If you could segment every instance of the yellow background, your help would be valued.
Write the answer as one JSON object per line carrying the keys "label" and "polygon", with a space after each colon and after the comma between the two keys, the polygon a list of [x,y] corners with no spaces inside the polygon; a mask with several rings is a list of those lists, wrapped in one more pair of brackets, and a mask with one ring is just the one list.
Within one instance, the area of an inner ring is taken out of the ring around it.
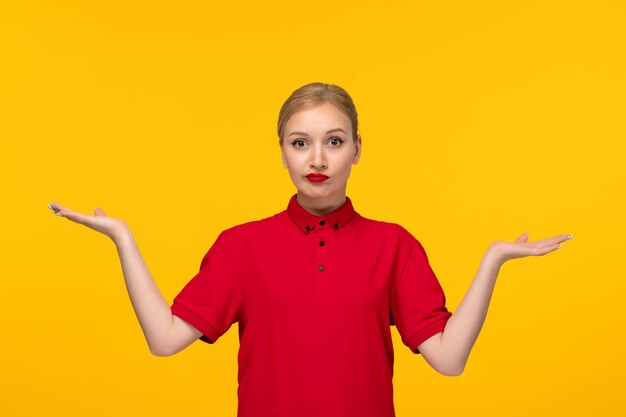
{"label": "yellow background", "polygon": [[353,95],[359,114],[364,153],[353,170],[347,190],[358,212],[367,217],[402,224],[423,243],[453,312],[463,296],[490,241],[514,239],[527,230],[531,240],[572,232],[575,238],[550,255],[513,260],[503,265],[485,324],[462,376],[445,378],[402,344],[396,329],[392,328],[396,357],[394,380],[396,415],[619,416],[626,414],[623,398],[625,365],[623,248],[625,200],[626,5],[621,1],[417,2],[342,2],[334,0],[310,2],[4,2],[0,5],[1,267],[1,416],[109,416],[236,415],[237,333],[236,324],[213,346],[198,341],[174,357],[151,356],[129,300],[115,247],[105,236],[53,214],[45,205],[53,201],[90,214],[95,205],[128,222],[151,272],[168,303],[197,271],[202,257],[223,228],[282,212],[295,189],[281,163],[276,128],[279,107],[293,90],[313,80],[337,84]]}

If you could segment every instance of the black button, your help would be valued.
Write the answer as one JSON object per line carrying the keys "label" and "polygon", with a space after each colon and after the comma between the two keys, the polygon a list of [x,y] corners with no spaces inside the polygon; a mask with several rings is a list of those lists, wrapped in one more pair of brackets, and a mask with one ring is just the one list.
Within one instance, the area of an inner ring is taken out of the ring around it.
{"label": "black button", "polygon": [[310,227],[307,225],[305,228],[307,232],[310,230]]}
{"label": "black button", "polygon": [[320,220],[320,224],[322,227],[325,223],[325,222],[323,219],[321,222]]}
{"label": "black button", "polygon": [[320,246],[324,246],[325,242],[324,241],[320,241],[319,244]]}
{"label": "black button", "polygon": [[334,224],[334,228],[337,229],[338,228],[338,224]]}
{"label": "black button", "polygon": [[321,272],[322,271],[326,268],[322,265],[319,265],[318,268]]}

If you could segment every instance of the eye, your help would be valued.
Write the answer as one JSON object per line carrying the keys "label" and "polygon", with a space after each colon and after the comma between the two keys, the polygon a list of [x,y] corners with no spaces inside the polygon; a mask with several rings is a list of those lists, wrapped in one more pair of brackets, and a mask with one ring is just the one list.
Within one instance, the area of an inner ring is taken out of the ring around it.
{"label": "eye", "polygon": [[333,142],[335,144],[334,147],[338,147],[339,146],[345,141],[338,137],[334,137],[330,139],[330,142]]}
{"label": "eye", "polygon": [[[301,139],[297,139],[292,142],[292,145],[297,148],[301,148],[303,147],[305,143],[305,141]],[[302,144],[303,146],[299,146],[299,144]]]}

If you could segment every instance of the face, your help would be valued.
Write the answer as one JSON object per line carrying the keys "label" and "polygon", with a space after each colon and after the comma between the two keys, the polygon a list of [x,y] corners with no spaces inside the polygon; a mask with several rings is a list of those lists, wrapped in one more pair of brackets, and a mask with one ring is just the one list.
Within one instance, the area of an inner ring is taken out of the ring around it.
{"label": "face", "polygon": [[[281,149],[283,164],[289,171],[291,179],[302,197],[312,200],[329,201],[342,199],[346,192],[347,183],[351,170],[351,166],[358,163],[361,151],[361,138],[358,134],[356,145],[351,136],[351,121],[340,109],[331,103],[327,102],[319,105],[306,106],[293,114],[285,124],[283,143]],[[308,179],[307,175],[313,173],[322,174],[329,177],[320,183]]]}

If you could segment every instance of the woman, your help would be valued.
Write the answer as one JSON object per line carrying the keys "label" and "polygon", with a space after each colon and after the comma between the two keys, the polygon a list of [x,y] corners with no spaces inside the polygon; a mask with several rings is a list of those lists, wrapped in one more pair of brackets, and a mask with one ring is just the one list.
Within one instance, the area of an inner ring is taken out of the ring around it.
{"label": "woman", "polygon": [[492,242],[482,259],[476,277],[454,314],[445,308],[445,296],[419,241],[400,225],[366,218],[357,213],[345,192],[352,165],[359,162],[362,145],[354,103],[346,91],[332,84],[312,83],[295,90],[281,108],[277,127],[283,163],[298,191],[290,199],[285,210],[270,217],[237,225],[223,231],[203,258],[200,269],[169,306],[156,287],[125,222],[108,216],[97,207],[94,215],[81,214],[55,203],[49,206],[56,214],[108,235],[116,244],[130,298],[152,354],[160,356],[174,355],[198,339],[213,344],[235,322],[239,323],[239,417],[263,416],[394,416],[392,377],[394,356],[389,326],[396,325],[404,344],[444,375],[461,375],[484,320],[500,266],[509,259],[549,254],[573,236],[563,235],[528,243],[526,232],[514,242]]}

